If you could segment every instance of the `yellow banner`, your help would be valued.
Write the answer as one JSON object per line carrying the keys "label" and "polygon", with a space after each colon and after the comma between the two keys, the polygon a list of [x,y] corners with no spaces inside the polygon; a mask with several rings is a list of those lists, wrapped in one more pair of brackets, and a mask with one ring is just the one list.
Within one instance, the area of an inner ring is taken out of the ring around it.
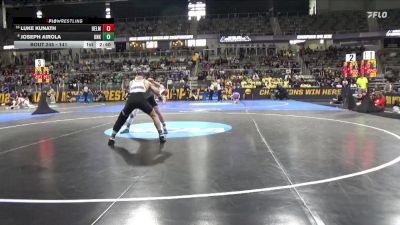
{"label": "yellow banner", "polygon": [[389,105],[394,105],[395,102],[397,102],[395,101],[400,102],[400,95],[396,96],[386,96],[386,104]]}
{"label": "yellow banner", "polygon": [[1,104],[9,102],[10,94],[6,93],[0,93],[0,102]]}
{"label": "yellow banner", "polygon": [[[335,96],[340,94],[341,90],[333,88],[308,88],[297,88],[295,89],[287,89],[290,98],[292,95],[294,99],[299,99],[303,98],[310,97],[320,98],[326,96]],[[240,89],[234,90],[242,94],[251,95],[253,99],[269,99],[274,90],[265,88],[257,88],[255,89]],[[77,102],[77,97],[81,94],[77,91],[65,91],[61,92],[56,92],[55,97],[57,102]],[[124,90],[105,90],[100,93],[104,93],[105,101],[123,101],[127,99],[125,99],[126,91]],[[167,99],[172,100],[185,100],[185,93],[184,89],[180,88],[175,90],[169,89],[168,92]],[[207,92],[207,90],[198,88],[199,89],[192,89],[188,94],[188,98],[192,100],[193,92],[195,92],[198,100],[202,100],[205,96],[203,94]],[[400,96],[386,96],[387,104],[391,105],[396,100],[400,101]],[[0,93],[0,103],[5,103],[9,102],[10,94]],[[223,99],[229,99],[232,93],[232,89],[228,89],[223,92]],[[33,103],[39,102],[41,93],[33,93],[32,98]],[[68,97],[68,93],[70,93],[71,98]]]}

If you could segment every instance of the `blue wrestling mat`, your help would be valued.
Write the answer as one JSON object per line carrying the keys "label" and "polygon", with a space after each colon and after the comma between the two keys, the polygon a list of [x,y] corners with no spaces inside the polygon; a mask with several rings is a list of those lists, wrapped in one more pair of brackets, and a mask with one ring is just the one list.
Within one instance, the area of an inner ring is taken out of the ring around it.
{"label": "blue wrestling mat", "polygon": [[[214,101],[171,101],[164,104],[159,104],[160,108],[162,112],[190,112],[213,111],[247,111],[245,110],[254,111],[340,111],[341,109],[333,107],[327,106],[304,102],[290,100],[286,101],[260,100],[243,100],[236,104],[231,101],[218,102]],[[9,113],[0,113],[0,122],[6,122],[30,119],[35,117],[48,116],[51,114],[37,115],[31,115],[31,113],[13,111]],[[80,109],[73,113],[119,113],[125,105],[122,102],[118,105],[95,107],[91,107]],[[69,108],[67,103],[65,109]]]}
{"label": "blue wrestling mat", "polygon": [[[212,135],[229,131],[232,129],[232,126],[226,124],[209,122],[195,121],[168,121],[168,133],[166,136],[169,138],[194,137]],[[158,139],[158,132],[152,123],[141,123],[137,124],[133,124],[130,128],[130,133],[123,133],[125,134],[118,133],[116,137],[123,138],[129,138],[152,139]],[[112,132],[112,127],[104,132],[106,135],[111,136]],[[127,127],[123,126],[121,130],[123,130]]]}
{"label": "blue wrestling mat", "polygon": [[29,119],[37,117],[47,116],[49,116],[44,114],[42,115],[33,115],[30,113],[1,113],[0,116],[0,122],[4,122],[15,121],[25,119]]}
{"label": "blue wrestling mat", "polygon": [[[159,104],[161,111],[166,112],[196,111],[243,111],[247,110],[256,111],[267,111],[271,110],[278,111],[276,110],[283,111],[337,111],[342,110],[337,108],[310,103],[290,100],[288,101],[259,100],[245,100],[235,104],[231,101],[218,102],[204,101],[171,101],[164,104]],[[101,107],[81,110],[80,112],[120,112],[124,106],[122,105]]]}

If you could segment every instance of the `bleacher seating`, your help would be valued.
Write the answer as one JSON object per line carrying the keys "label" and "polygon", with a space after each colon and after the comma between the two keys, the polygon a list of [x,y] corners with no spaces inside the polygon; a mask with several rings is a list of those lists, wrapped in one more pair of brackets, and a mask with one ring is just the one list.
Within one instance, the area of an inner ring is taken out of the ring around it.
{"label": "bleacher seating", "polygon": [[332,47],[325,50],[316,50],[306,49],[302,50],[301,55],[305,63],[307,68],[329,68],[327,67],[334,68],[338,68],[342,67],[343,62],[343,58],[345,54],[351,51],[356,53],[357,57],[361,58],[364,48],[358,48],[342,47],[340,48]]}
{"label": "bleacher seating", "polygon": [[199,21],[198,33],[203,34],[212,34],[235,35],[272,35],[273,33],[271,25],[269,20],[270,18],[269,16],[261,14],[257,14],[253,15],[244,15],[240,17],[236,15],[224,16],[219,18],[217,17],[208,17]]}
{"label": "bleacher seating", "polygon": [[116,29],[117,35],[122,36],[149,36],[166,35],[189,34],[189,23],[186,16],[169,16],[167,17],[153,17],[145,18],[123,19],[117,19],[116,25]]}
{"label": "bleacher seating", "polygon": [[378,59],[381,65],[383,66],[382,71],[385,75],[386,76],[390,76],[396,78],[400,78],[400,51],[396,49],[386,49],[384,50],[380,50],[377,55],[378,55]]}
{"label": "bleacher seating", "polygon": [[[185,48],[180,50],[172,49],[162,52],[158,49],[144,50],[137,51],[133,49],[123,52],[87,50],[83,50],[77,55],[73,55],[66,50],[65,54],[57,50],[53,51],[36,52],[22,57],[19,52],[15,58],[15,64],[7,69],[2,65],[2,73],[0,77],[0,85],[5,83],[17,85],[33,83],[32,72],[33,59],[43,57],[54,64],[53,70],[56,74],[55,78],[63,77],[70,82],[87,82],[91,83],[101,82],[109,84],[121,83],[116,73],[120,73],[127,78],[142,70],[150,71],[152,75],[161,77],[163,81],[172,76],[174,80],[180,82],[182,77],[187,77],[187,71],[191,71],[196,64],[190,60],[194,49]],[[268,87],[276,85],[279,79],[287,81],[278,83],[286,86],[332,86],[340,81],[342,64],[345,53],[352,52],[357,52],[357,58],[361,58],[362,48],[352,49],[345,47],[314,50],[302,49],[298,57],[296,52],[289,49],[268,51],[273,47],[265,46],[256,55],[255,46],[245,51],[229,51],[219,54],[203,55],[201,50],[201,61],[199,65],[198,80],[203,80],[218,78],[227,78],[231,76],[252,76],[257,72],[263,84]],[[250,14],[210,15],[199,21],[198,26],[192,26],[194,21],[188,21],[187,16],[177,16],[125,19],[116,19],[116,28],[117,36],[149,36],[189,34],[193,27],[197,28],[197,34],[240,35],[273,35],[272,28],[270,23],[271,15],[267,13]],[[331,13],[313,16],[278,16],[278,20],[282,34],[315,34],[360,32],[369,31],[365,11],[349,11]],[[395,75],[399,75],[400,69],[400,52],[394,50],[378,51],[377,55],[382,73],[389,71]],[[384,30],[400,27],[400,10],[388,10],[388,18],[379,20],[379,27]],[[264,82],[271,77],[278,80]],[[306,78],[301,74],[308,74],[312,76]],[[248,81],[253,79],[248,77],[242,77]],[[49,58],[47,54],[53,54]]]}
{"label": "bleacher seating", "polygon": [[365,12],[359,11],[350,11],[346,12],[339,12],[329,13],[321,15],[315,15],[311,16],[307,15],[297,16],[278,16],[279,24],[283,34],[289,35],[298,34],[321,34],[344,33],[364,32],[368,31],[367,18]]}
{"label": "bleacher seating", "polygon": [[400,29],[400,10],[395,10],[391,9],[393,10],[385,10],[387,13],[387,18],[377,19],[379,26],[380,30],[387,31],[385,30]]}

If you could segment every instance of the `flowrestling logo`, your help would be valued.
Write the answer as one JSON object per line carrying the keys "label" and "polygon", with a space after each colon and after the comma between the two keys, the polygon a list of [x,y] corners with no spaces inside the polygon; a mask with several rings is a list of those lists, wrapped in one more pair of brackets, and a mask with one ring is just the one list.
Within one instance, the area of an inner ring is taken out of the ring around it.
{"label": "flowrestling logo", "polygon": [[[194,121],[174,121],[170,122],[167,122],[167,126],[168,130],[167,138],[174,138],[191,137],[212,135],[226,132],[232,129],[230,125],[219,123],[208,122]],[[123,133],[125,134],[118,133],[116,137],[123,138],[128,138],[151,139],[158,139],[158,133],[153,124],[154,123],[138,123],[140,124],[135,124],[130,127],[130,133]],[[111,135],[113,129],[107,129],[104,133],[109,136]],[[122,127],[121,131],[125,129],[125,127]]]}
{"label": "flowrestling logo", "polygon": [[388,15],[386,11],[369,11],[367,12],[368,18],[377,18],[381,19],[383,18],[387,18]]}

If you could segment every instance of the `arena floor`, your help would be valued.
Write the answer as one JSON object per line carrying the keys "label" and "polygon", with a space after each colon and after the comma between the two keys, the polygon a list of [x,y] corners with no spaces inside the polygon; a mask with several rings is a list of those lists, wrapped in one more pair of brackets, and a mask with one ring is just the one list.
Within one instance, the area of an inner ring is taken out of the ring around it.
{"label": "arena floor", "polygon": [[161,107],[167,119],[170,131],[167,143],[160,146],[148,117],[142,113],[138,117],[130,135],[119,135],[114,150],[107,146],[108,134],[123,103],[91,104],[60,104],[56,109],[62,113],[32,117],[28,111],[0,111],[0,224],[43,225],[100,224],[181,225],[244,225],[273,224],[296,225],[308,224],[373,225],[400,225],[400,164],[400,125],[398,120],[357,113],[320,105],[295,101],[243,101],[238,104],[210,102],[169,102]]}

